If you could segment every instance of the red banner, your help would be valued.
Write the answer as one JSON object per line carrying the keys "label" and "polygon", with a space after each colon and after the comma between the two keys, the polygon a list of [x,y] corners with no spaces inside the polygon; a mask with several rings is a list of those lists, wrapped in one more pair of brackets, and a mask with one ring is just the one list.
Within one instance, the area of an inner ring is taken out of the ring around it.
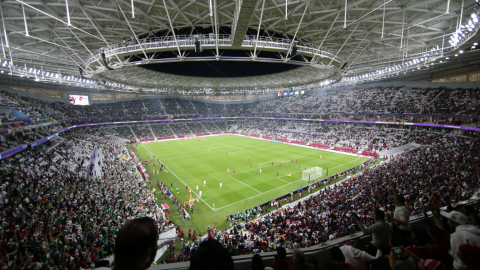
{"label": "red banner", "polygon": [[339,147],[334,147],[334,150],[339,151],[350,153],[357,153],[358,151],[359,150],[345,148]]}

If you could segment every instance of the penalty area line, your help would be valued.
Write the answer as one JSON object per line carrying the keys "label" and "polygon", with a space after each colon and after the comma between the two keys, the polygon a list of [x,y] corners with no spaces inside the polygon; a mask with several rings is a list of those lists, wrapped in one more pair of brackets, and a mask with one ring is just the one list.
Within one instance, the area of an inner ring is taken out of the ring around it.
{"label": "penalty area line", "polygon": [[[308,180],[300,179],[293,182],[289,182],[289,184],[284,185],[267,191],[261,194],[258,194],[253,196],[236,202],[219,208],[215,208],[217,209],[213,211],[216,211],[242,202],[259,196],[263,194],[265,194],[277,189],[282,188],[289,185],[294,184],[301,181],[306,181]],[[361,158],[357,158],[357,159],[351,161],[335,167],[329,169],[334,169],[342,166],[355,161],[357,161]],[[322,173],[322,178],[323,176],[323,171]],[[281,179],[284,181],[286,180]],[[315,180],[314,181],[315,183]]]}
{"label": "penalty area line", "polygon": [[230,175],[229,176],[229,177],[248,187],[260,193],[259,195],[262,194],[263,194],[263,193],[252,187],[233,177]]}

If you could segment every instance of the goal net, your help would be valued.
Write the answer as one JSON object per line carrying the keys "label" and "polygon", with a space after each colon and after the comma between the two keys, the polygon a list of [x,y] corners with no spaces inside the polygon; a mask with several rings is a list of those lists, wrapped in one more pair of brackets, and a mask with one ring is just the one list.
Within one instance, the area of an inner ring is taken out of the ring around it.
{"label": "goal net", "polygon": [[321,177],[322,175],[322,168],[320,167],[314,167],[303,171],[302,175],[302,179],[307,181],[316,179]]}

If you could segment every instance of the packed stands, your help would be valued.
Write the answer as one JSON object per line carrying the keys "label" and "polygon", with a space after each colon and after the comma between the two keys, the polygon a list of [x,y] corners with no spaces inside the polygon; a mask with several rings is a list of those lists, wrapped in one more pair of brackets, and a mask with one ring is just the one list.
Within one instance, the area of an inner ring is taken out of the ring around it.
{"label": "packed stands", "polygon": [[[100,131],[92,129],[65,133],[56,139],[56,145],[52,150],[30,149],[23,153],[7,159],[1,159],[0,196],[2,227],[0,251],[4,265],[8,264],[13,270],[24,262],[15,259],[28,254],[36,267],[56,267],[61,270],[74,267],[90,268],[97,261],[113,253],[115,234],[126,221],[139,215],[152,217],[156,220],[160,232],[168,228],[168,223],[164,218],[161,210],[156,204],[150,189],[136,172],[132,161],[119,161],[119,157],[129,157],[125,147],[117,141],[100,137]],[[89,166],[93,167],[90,173],[86,176]]]}

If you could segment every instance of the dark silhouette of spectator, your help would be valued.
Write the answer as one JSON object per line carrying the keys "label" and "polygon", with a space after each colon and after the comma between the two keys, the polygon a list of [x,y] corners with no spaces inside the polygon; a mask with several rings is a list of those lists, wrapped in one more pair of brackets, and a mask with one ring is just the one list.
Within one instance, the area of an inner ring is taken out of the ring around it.
{"label": "dark silhouette of spectator", "polygon": [[198,250],[191,256],[190,270],[201,270],[205,269],[214,270],[234,270],[234,265],[233,260],[231,256],[227,250],[217,241],[212,238],[207,240],[200,243]]}
{"label": "dark silhouette of spectator", "polygon": [[120,230],[115,241],[114,257],[115,263],[114,270],[119,270],[128,269],[133,270],[137,269],[140,270],[147,269],[152,263],[154,261],[157,250],[157,245],[158,235],[156,226],[154,220],[148,217],[143,217],[128,221]]}
{"label": "dark silhouette of spectator", "polygon": [[315,270],[315,268],[313,264],[310,264],[305,261],[305,256],[302,250],[299,249],[295,249],[293,253],[293,261],[294,265],[290,266],[289,269],[290,270]]}
{"label": "dark silhouette of spectator", "polygon": [[460,259],[464,266],[465,266],[470,270],[480,270],[480,261],[478,257],[480,253],[480,247],[473,245],[467,244],[463,244],[459,246],[458,257]]}
{"label": "dark silhouette of spectator", "polygon": [[431,258],[430,257],[429,251],[427,248],[426,244],[428,236],[427,232],[426,231],[419,228],[412,228],[412,232],[411,235],[414,242],[413,244],[407,247],[407,249],[417,256],[423,259]]}
{"label": "dark silhouette of spectator", "polygon": [[391,270],[391,268],[389,264],[389,260],[387,258],[383,257],[370,261],[370,270]]}
{"label": "dark silhouette of spectator", "polygon": [[268,269],[266,270],[271,270],[274,268],[269,267],[265,267],[263,263],[262,257],[258,254],[254,254],[252,258],[251,270],[261,270]]}
{"label": "dark silhouette of spectator", "polygon": [[293,265],[293,263],[288,261],[286,261],[286,251],[284,247],[278,247],[277,250],[277,254],[274,258],[274,260],[272,264],[269,266],[276,270],[288,270],[291,265]]}

